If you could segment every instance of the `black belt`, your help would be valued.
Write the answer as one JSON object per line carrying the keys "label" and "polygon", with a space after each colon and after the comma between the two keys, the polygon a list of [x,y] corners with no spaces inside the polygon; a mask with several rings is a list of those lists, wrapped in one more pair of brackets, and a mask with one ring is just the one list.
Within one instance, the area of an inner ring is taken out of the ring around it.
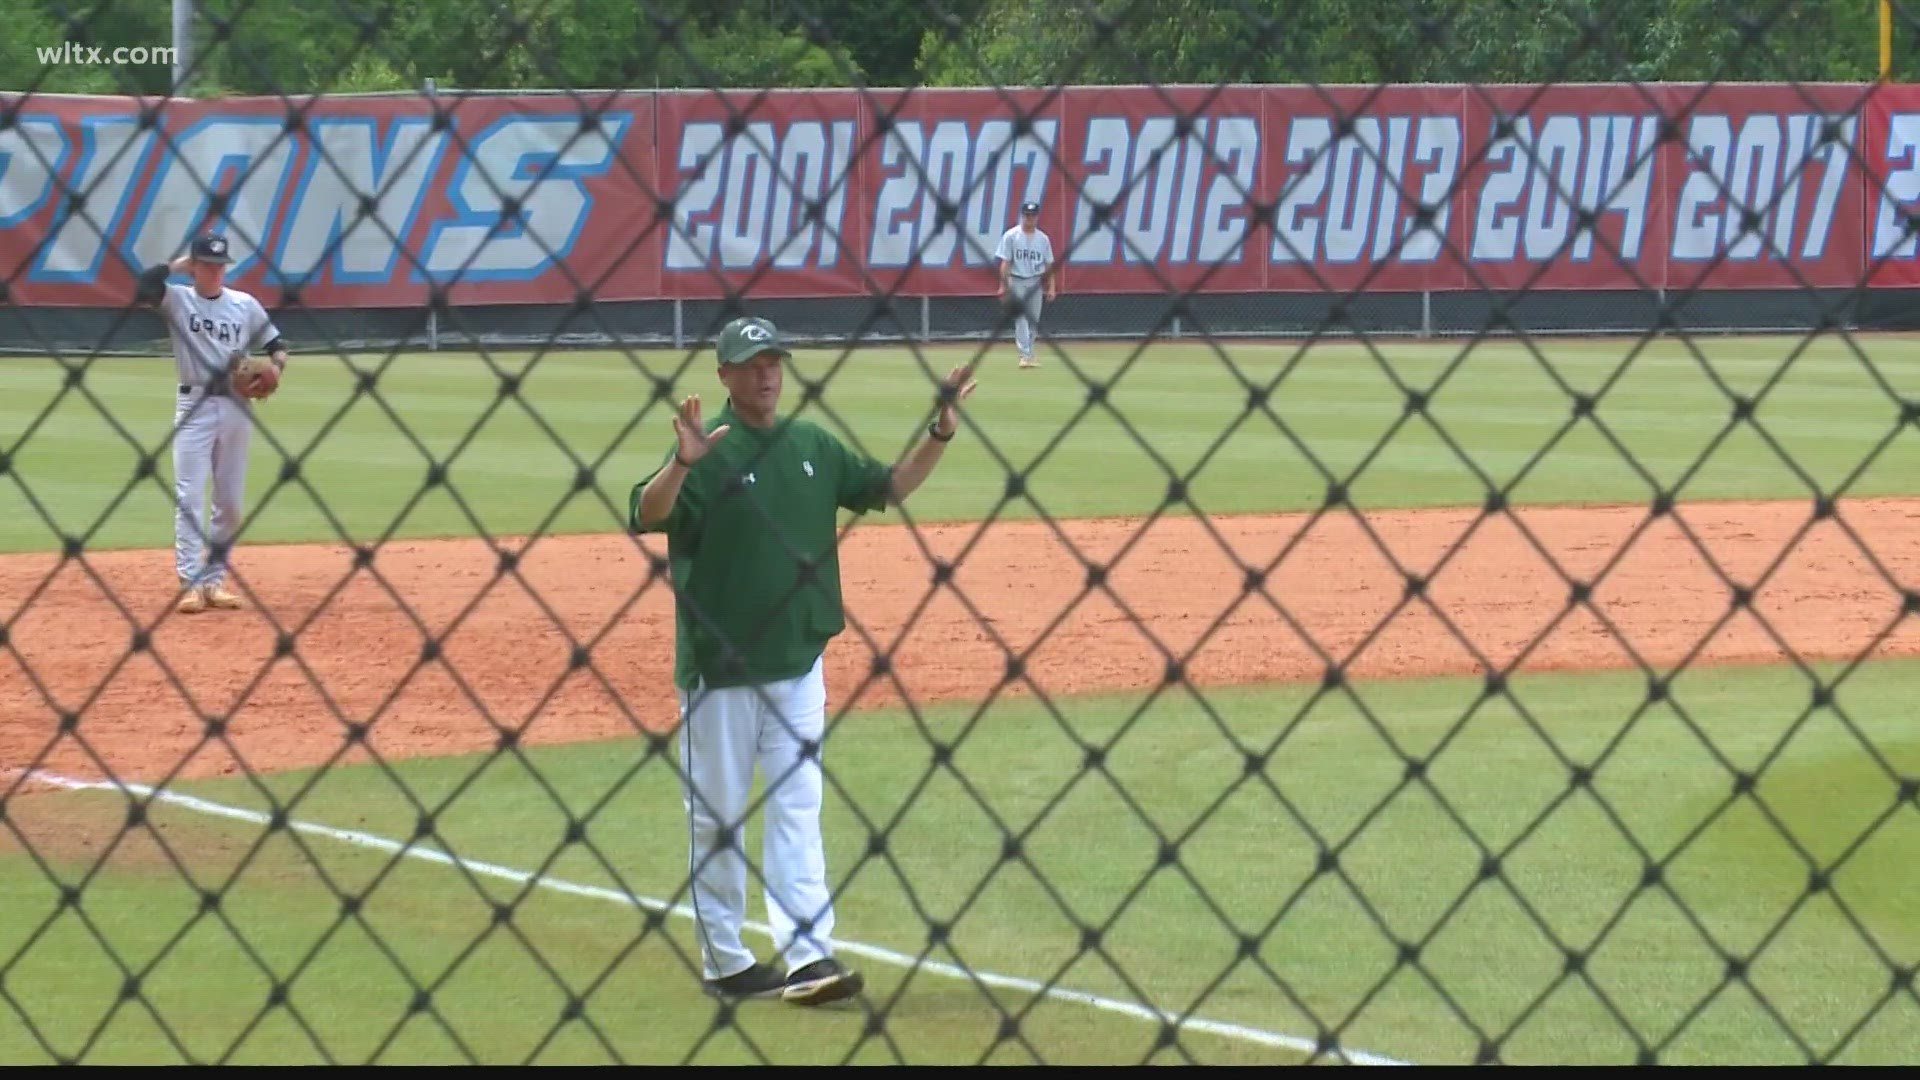
{"label": "black belt", "polygon": [[230,385],[225,379],[216,379],[203,386],[197,387],[191,384],[178,384],[179,394],[187,394],[198,388],[209,395],[223,395],[229,393]]}

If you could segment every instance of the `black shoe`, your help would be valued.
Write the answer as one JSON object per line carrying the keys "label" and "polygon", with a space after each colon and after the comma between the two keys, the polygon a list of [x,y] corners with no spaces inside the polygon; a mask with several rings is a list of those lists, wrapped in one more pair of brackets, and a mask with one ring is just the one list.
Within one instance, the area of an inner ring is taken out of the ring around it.
{"label": "black shoe", "polygon": [[773,998],[781,995],[789,983],[773,968],[763,963],[756,963],[750,967],[733,975],[715,980],[706,980],[703,985],[706,992],[711,996],[731,1000]]}
{"label": "black shoe", "polygon": [[842,1001],[858,995],[864,987],[864,979],[859,973],[846,969],[836,959],[828,958],[807,965],[795,971],[787,978],[783,995],[785,1001],[798,1005],[812,1007]]}

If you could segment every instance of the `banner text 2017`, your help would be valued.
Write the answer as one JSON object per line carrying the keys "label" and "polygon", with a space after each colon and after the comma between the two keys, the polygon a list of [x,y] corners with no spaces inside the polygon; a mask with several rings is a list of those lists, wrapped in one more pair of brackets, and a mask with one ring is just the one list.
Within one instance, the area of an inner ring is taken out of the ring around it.
{"label": "banner text 2017", "polygon": [[438,287],[452,303],[534,303],[727,296],[986,295],[995,289],[992,250],[1023,200],[1039,200],[1070,291],[1085,293],[1919,286],[1920,87],[1716,86],[1074,88],[1061,93],[960,90],[713,95],[699,92],[321,100],[292,128],[278,98],[208,102],[62,97],[0,100],[0,257],[13,304],[116,305],[126,301],[136,271],[181,251],[187,235],[212,223],[232,236],[235,280],[271,301],[327,307],[421,306]]}

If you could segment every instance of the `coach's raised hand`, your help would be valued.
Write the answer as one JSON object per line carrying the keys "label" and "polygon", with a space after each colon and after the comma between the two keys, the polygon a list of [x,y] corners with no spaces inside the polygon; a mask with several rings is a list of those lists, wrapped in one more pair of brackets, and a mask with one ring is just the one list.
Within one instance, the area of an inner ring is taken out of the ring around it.
{"label": "coach's raised hand", "polygon": [[700,398],[694,393],[683,400],[672,423],[678,443],[676,456],[680,465],[690,467],[706,455],[712,446],[728,433],[730,425],[720,425],[710,434],[705,431]]}
{"label": "coach's raised hand", "polygon": [[956,432],[958,425],[956,410],[957,404],[967,399],[977,388],[977,382],[973,377],[973,369],[971,364],[954,368],[942,384],[936,397],[937,415],[932,432],[944,438],[949,438]]}
{"label": "coach's raised hand", "polygon": [[928,427],[924,438],[920,439],[892,469],[889,497],[894,504],[902,504],[929,476],[943,455],[946,444],[954,438],[958,429],[957,405],[971,396],[977,387],[971,365],[955,368],[940,385],[936,400],[936,417]]}
{"label": "coach's raised hand", "polygon": [[711,433],[706,433],[698,394],[683,399],[672,421],[676,442],[672,458],[647,481],[632,512],[631,526],[637,529],[649,529],[665,521],[673,510],[688,472],[730,429],[730,425],[720,425]]}

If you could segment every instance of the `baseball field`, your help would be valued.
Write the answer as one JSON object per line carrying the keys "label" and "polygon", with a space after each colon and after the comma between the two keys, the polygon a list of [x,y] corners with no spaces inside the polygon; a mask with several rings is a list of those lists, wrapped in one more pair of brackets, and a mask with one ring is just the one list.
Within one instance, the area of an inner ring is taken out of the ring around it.
{"label": "baseball field", "polygon": [[[1920,737],[1910,720],[1920,689],[1920,409],[1920,343],[1899,337],[1489,342],[1077,344],[1022,372],[1005,346],[986,354],[959,438],[907,511],[850,522],[842,554],[850,627],[830,652],[827,839],[844,955],[869,975],[866,1000],[839,1011],[720,1006],[701,995],[686,901],[686,827],[672,753],[672,595],[653,569],[663,546],[623,534],[627,494],[671,444],[659,381],[719,401],[710,352],[297,356],[281,393],[258,410],[235,613],[173,614],[170,367],[150,360],[0,359],[0,1061],[118,1062],[673,1063],[1911,1062],[1920,1046]],[[825,389],[805,414],[892,459],[924,424],[932,383],[977,346],[802,351],[796,370]]]}

